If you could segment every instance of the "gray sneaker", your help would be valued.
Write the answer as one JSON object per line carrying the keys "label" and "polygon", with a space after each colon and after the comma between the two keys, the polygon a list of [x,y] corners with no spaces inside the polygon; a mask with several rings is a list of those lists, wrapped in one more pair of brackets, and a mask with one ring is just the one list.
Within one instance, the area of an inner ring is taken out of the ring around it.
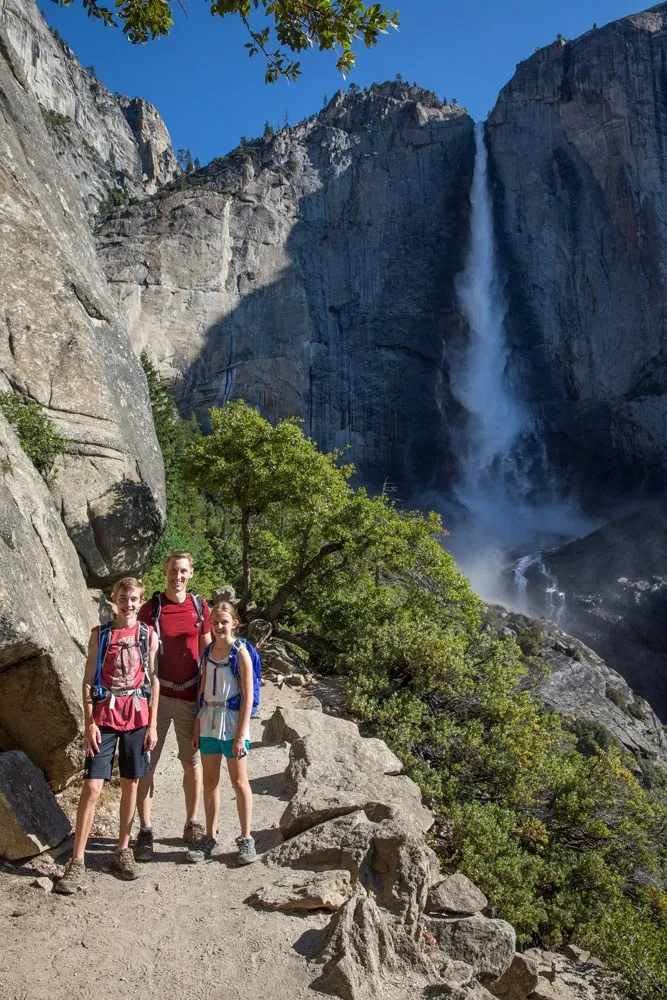
{"label": "gray sneaker", "polygon": [[210,860],[213,849],[217,846],[217,841],[213,838],[205,834],[199,840],[197,846],[192,848],[186,852],[184,861],[194,864]]}
{"label": "gray sneaker", "polygon": [[202,824],[197,821],[189,820],[184,824],[183,835],[183,841],[193,847],[197,846],[200,840],[205,834],[205,830]]}
{"label": "gray sneaker", "polygon": [[85,864],[83,859],[71,859],[66,866],[63,875],[57,882],[54,887],[53,891],[60,894],[70,895],[75,893],[82,888],[85,883],[86,877],[86,873]]}
{"label": "gray sneaker", "polygon": [[238,860],[240,864],[249,864],[254,862],[257,858],[254,838],[251,836],[247,838],[240,836],[235,840],[238,847]]}

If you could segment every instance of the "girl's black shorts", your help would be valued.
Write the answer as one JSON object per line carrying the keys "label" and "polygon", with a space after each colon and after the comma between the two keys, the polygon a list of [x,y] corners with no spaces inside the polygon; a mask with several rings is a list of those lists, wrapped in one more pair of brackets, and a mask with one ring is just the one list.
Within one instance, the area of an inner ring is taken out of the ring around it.
{"label": "girl's black shorts", "polygon": [[143,749],[147,726],[133,730],[121,732],[108,727],[100,727],[101,738],[99,751],[92,757],[87,757],[84,769],[84,778],[111,780],[113,763],[117,745],[119,753],[119,770],[121,778],[135,780],[151,773],[150,752]]}

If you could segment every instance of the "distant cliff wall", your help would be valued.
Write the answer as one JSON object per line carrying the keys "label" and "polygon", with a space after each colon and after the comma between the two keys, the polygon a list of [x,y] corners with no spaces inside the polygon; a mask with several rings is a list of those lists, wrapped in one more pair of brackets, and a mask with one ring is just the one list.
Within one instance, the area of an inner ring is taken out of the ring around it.
{"label": "distant cliff wall", "polygon": [[462,109],[442,104],[429,92],[397,83],[336,97],[318,116],[269,138],[255,140],[141,204],[113,213],[100,228],[100,253],[137,350],[147,347],[165,372],[171,375],[182,410],[206,417],[209,406],[242,397],[270,418],[302,416],[307,432],[325,449],[351,447],[350,456],[377,486],[388,476],[406,493],[412,484],[440,484],[452,474],[448,427],[451,407],[443,345],[458,318],[453,278],[462,265],[469,207],[467,198],[474,151],[472,122]]}
{"label": "distant cliff wall", "polygon": [[654,490],[664,484],[667,465],[667,351],[665,313],[667,290],[667,3],[649,10],[591,31],[574,41],[558,40],[518,66],[515,76],[502,91],[488,122],[487,135],[495,177],[495,199],[502,257],[510,304],[508,324],[512,347],[513,380],[538,411],[551,452],[589,508],[601,513],[620,496]]}

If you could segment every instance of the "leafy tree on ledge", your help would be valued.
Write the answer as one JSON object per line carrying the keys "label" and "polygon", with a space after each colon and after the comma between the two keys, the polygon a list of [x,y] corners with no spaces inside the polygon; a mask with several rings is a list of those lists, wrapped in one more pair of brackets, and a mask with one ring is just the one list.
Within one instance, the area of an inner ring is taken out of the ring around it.
{"label": "leafy tree on ledge", "polygon": [[[302,52],[314,46],[323,51],[333,51],[337,54],[336,66],[343,74],[349,73],[355,61],[352,45],[361,38],[368,49],[376,44],[380,34],[398,25],[398,13],[382,9],[379,3],[366,4],[363,0],[204,0],[210,4],[211,15],[222,17],[234,14],[242,20],[251,40],[245,44],[250,56],[261,53],[266,60],[265,82],[273,82],[281,76],[294,81],[300,74],[300,63],[292,59],[291,54]],[[120,26],[132,43],[142,43],[156,37],[168,35],[174,23],[172,12],[175,0],[109,0],[110,7],[102,0],[51,0],[63,7],[80,2],[89,15],[109,26]],[[264,26],[257,20],[263,16],[271,26]]]}

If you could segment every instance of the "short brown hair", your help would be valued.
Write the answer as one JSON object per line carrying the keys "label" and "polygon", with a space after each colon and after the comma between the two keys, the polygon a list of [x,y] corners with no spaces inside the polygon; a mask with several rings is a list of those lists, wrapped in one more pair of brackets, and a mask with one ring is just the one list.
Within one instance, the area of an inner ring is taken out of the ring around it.
{"label": "short brown hair", "polygon": [[145,589],[144,584],[136,578],[128,576],[120,579],[113,586],[111,595],[112,601],[119,593],[126,593],[134,589],[138,589],[143,599]]}
{"label": "short brown hair", "polygon": [[171,551],[166,556],[163,563],[163,572],[166,572],[167,567],[170,562],[175,559],[188,559],[191,569],[194,570],[194,561],[192,556],[189,552],[183,551]]}

